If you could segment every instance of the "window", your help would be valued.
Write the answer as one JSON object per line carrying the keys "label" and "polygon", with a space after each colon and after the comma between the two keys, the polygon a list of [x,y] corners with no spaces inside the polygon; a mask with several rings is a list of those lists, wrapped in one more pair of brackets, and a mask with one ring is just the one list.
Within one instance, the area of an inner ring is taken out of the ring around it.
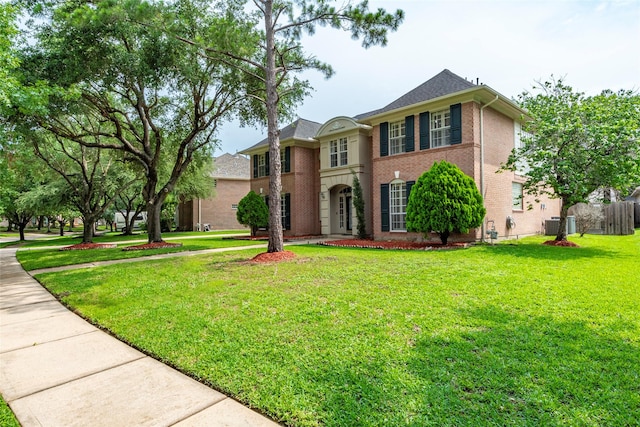
{"label": "window", "polygon": [[238,204],[232,204],[231,207],[232,210],[237,210],[238,206]]}
{"label": "window", "polygon": [[332,167],[343,166],[347,165],[348,161],[347,150],[347,138],[341,138],[337,140],[330,141],[330,166]]}
{"label": "window", "polygon": [[523,195],[523,184],[514,182],[512,184],[512,210],[524,210]]}
{"label": "window", "polygon": [[258,173],[258,177],[262,177],[267,175],[266,170],[266,155],[264,154],[260,154],[262,155],[257,155],[257,160],[258,168],[257,166]]}
{"label": "window", "polygon": [[397,122],[389,123],[389,151],[391,155],[405,152],[405,129],[406,131],[405,121],[399,121]]}
{"label": "window", "polygon": [[437,147],[446,146],[451,144],[451,128],[450,109],[439,111],[440,112],[431,113],[431,121],[430,125],[431,131],[431,147]]}
{"label": "window", "polygon": [[[530,141],[532,137],[532,134],[523,130],[521,124],[517,122],[514,122],[515,135],[514,138],[514,147],[517,151],[523,149],[526,141]],[[529,170],[528,165],[524,160],[519,159],[516,163],[516,168],[515,172],[519,175],[526,175]]]}
{"label": "window", "polygon": [[406,183],[402,182],[397,183],[391,183],[389,195],[390,199],[390,217],[391,231],[406,231],[406,203],[407,199],[406,194]]}
{"label": "window", "polygon": [[281,221],[283,230],[289,230],[291,229],[290,194],[291,193],[285,193],[281,195],[280,199],[281,213]]}

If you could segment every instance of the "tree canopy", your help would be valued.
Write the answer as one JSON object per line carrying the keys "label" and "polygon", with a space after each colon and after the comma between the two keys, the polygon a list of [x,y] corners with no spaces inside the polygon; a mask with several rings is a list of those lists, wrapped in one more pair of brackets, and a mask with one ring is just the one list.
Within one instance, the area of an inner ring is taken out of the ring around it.
{"label": "tree canopy", "polygon": [[[226,36],[223,29],[228,28],[224,13],[199,0],[181,0],[167,4],[133,0],[126,2],[108,2],[86,3],[67,2],[47,4],[42,10],[50,14],[34,35],[36,43],[23,49],[23,73],[27,84],[46,81],[50,87],[57,87],[59,96],[43,97],[43,108],[25,113],[25,119],[55,135],[86,147],[120,150],[124,160],[138,163],[145,171],[145,185],[143,191],[148,217],[148,242],[161,241],[160,215],[163,202],[192,162],[196,153],[211,154],[217,142],[215,136],[219,123],[228,118],[245,98],[237,68],[211,57],[204,58],[193,48],[167,34],[180,33],[195,37],[206,37],[213,46]],[[163,176],[163,167],[169,171]]]}
{"label": "tree canopy", "polygon": [[640,96],[635,92],[624,90],[617,92],[606,90],[593,97],[575,91],[561,80],[552,78],[537,85],[533,93],[526,92],[519,96],[519,101],[530,117],[522,126],[521,147],[514,149],[508,160],[501,168],[508,170],[520,170],[524,164],[526,179],[523,188],[526,193],[534,196],[545,195],[560,199],[562,203],[559,230],[555,240],[566,240],[566,220],[568,209],[577,203],[588,201],[590,195],[600,188],[626,189],[631,184],[640,182]]}
{"label": "tree canopy", "polygon": [[473,179],[465,174],[456,166],[445,161],[437,162],[427,171],[423,173],[411,189],[406,209],[406,221],[407,231],[423,233],[426,237],[427,233],[432,232],[438,233],[443,244],[447,244],[448,238],[452,232],[468,233],[469,229],[480,227],[487,211],[483,205],[483,199]]}
{"label": "tree canopy", "polygon": [[279,131],[281,119],[295,112],[293,108],[307,95],[310,88],[308,81],[300,79],[295,75],[307,70],[318,70],[328,78],[334,73],[331,66],[306,53],[300,41],[304,33],[313,35],[317,26],[325,26],[350,32],[353,39],[361,39],[364,48],[376,45],[386,46],[387,32],[396,30],[404,18],[404,13],[400,10],[390,14],[381,8],[370,12],[367,0],[355,4],[348,0],[336,7],[333,0],[240,0],[240,4],[247,6],[236,12],[235,18],[246,23],[245,29],[256,30],[242,32],[242,44],[259,46],[258,50],[247,50],[237,53],[231,52],[222,45],[216,46],[188,37],[181,38],[189,44],[201,44],[209,55],[222,55],[234,61],[238,61],[247,82],[245,88],[251,102],[250,107],[242,110],[242,122],[266,124],[269,144],[270,179],[269,190],[269,237],[268,252],[278,252],[283,250],[283,232],[281,219],[280,196],[282,191]]}

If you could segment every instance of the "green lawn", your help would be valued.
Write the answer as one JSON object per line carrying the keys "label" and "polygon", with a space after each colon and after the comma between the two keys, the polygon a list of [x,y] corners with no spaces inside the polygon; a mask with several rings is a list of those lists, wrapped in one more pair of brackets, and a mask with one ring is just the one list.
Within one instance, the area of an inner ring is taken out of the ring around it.
{"label": "green lawn", "polygon": [[139,348],[286,424],[298,426],[474,426],[478,425],[559,426],[636,426],[640,417],[640,233],[630,237],[590,236],[574,239],[581,248],[540,246],[543,237],[453,251],[389,251],[308,246],[288,247],[298,255],[294,261],[271,264],[254,264],[246,261],[264,249],[120,265],[118,269],[103,268],[38,275],[38,279],[70,306]]}
{"label": "green lawn", "polygon": [[5,427],[18,427],[21,425],[17,421],[13,413],[2,397],[0,397],[0,426]]}
{"label": "green lawn", "polygon": [[40,249],[18,250],[17,257],[26,271],[44,268],[110,260],[135,258],[160,254],[221,248],[249,246],[265,244],[265,241],[240,240],[216,238],[212,235],[208,237],[166,240],[172,243],[183,243],[181,247],[135,251],[123,251],[122,248],[141,243],[126,243],[126,240],[111,240],[110,242],[120,242],[117,248],[109,249],[100,249],[65,251],[57,249]]}

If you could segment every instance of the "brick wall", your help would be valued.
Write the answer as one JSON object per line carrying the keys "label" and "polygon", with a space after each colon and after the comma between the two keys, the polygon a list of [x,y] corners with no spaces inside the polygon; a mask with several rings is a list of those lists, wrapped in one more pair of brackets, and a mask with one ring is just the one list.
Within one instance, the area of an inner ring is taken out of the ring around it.
{"label": "brick wall", "polygon": [[[292,146],[290,152],[291,172],[281,174],[282,193],[290,193],[291,223],[291,229],[283,231],[285,236],[319,235],[320,231],[318,196],[320,189],[319,166],[319,149],[296,146]],[[261,187],[264,195],[269,195],[269,176],[251,180],[251,189],[260,194]]]}
{"label": "brick wall", "polygon": [[236,209],[233,209],[232,205],[237,205],[242,198],[249,192],[250,185],[248,180],[236,179],[228,179],[216,178],[217,183],[214,196],[206,199],[200,199],[200,205],[197,199],[183,203],[179,206],[179,229],[184,230],[193,231],[197,229],[198,218],[200,214],[201,224],[209,224],[211,230],[239,229],[246,228],[237,222],[236,215]]}
{"label": "brick wall", "polygon": [[[533,210],[526,210],[527,202],[533,201],[530,196],[525,197],[525,209],[513,211],[512,206],[512,182],[523,182],[522,178],[511,172],[496,173],[502,163],[506,161],[514,145],[515,134],[513,120],[488,107],[484,110],[485,178],[485,206],[487,210],[486,220],[492,220],[501,238],[509,238],[540,233],[545,219],[559,215],[559,201],[540,197],[541,204],[535,204]],[[421,239],[419,234],[400,232],[382,232],[380,210],[380,184],[389,183],[397,178],[404,181],[414,181],[437,161],[445,160],[456,165],[466,174],[473,177],[480,190],[480,106],[473,102],[462,104],[462,144],[421,150],[416,142],[416,151],[397,155],[381,157],[379,144],[380,138],[380,125],[374,127],[372,135],[373,171],[372,185],[373,199],[370,213],[373,219],[373,234],[375,239]],[[474,240],[482,238],[480,228],[465,235],[452,235],[450,240]],[[507,228],[507,216],[511,216],[517,225],[513,228]],[[419,135],[419,121],[416,115],[414,135]]]}

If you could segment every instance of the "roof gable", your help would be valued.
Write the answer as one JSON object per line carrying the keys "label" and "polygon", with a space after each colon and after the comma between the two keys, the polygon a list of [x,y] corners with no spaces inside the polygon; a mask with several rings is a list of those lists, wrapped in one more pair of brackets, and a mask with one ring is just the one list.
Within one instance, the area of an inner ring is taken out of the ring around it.
{"label": "roof gable", "polygon": [[[282,142],[290,139],[303,140],[307,140],[311,141],[316,135],[322,124],[301,118],[300,118],[280,130],[280,141]],[[266,138],[249,148],[241,152],[246,152],[262,146],[268,146],[268,138]]]}
{"label": "roof gable", "polygon": [[412,90],[380,109],[358,115],[355,119],[361,119],[426,101],[458,92],[478,86],[446,69]]}
{"label": "roof gable", "polygon": [[247,157],[237,154],[233,155],[226,153],[213,159],[215,167],[212,177],[217,178],[233,178],[248,179],[250,176],[249,171],[250,165],[250,161]]}

